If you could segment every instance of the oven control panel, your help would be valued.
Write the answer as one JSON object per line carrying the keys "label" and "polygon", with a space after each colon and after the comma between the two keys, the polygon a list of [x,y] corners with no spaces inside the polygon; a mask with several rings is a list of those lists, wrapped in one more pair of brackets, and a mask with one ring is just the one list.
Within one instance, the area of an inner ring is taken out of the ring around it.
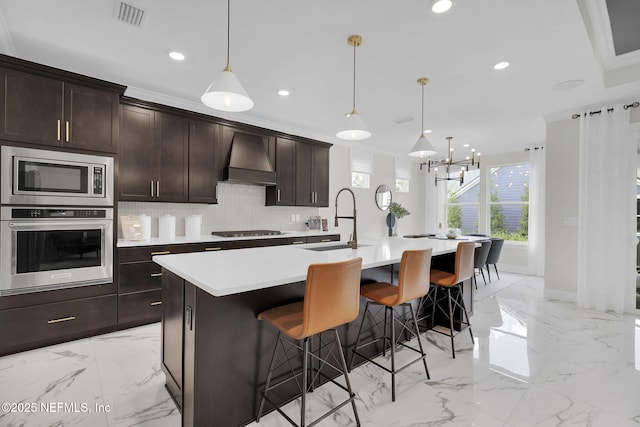
{"label": "oven control panel", "polygon": [[106,209],[67,209],[63,208],[59,209],[51,208],[13,208],[11,211],[11,217],[14,219],[45,219],[74,218],[86,219],[99,218],[106,218]]}

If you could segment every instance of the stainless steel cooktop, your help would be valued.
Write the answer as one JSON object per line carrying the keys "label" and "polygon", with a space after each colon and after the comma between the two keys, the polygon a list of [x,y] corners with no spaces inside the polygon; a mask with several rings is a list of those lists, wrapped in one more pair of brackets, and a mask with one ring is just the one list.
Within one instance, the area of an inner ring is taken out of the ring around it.
{"label": "stainless steel cooktop", "polygon": [[274,230],[241,230],[237,231],[216,231],[212,232],[212,235],[223,237],[244,237],[265,236],[269,236],[280,235],[284,234],[280,231]]}

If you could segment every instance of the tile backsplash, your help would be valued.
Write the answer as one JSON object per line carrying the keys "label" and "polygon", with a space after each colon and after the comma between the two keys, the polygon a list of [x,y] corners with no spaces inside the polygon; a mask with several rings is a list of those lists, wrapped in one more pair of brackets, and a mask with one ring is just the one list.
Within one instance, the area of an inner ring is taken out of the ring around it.
{"label": "tile backsplash", "polygon": [[[202,226],[201,233],[207,235],[213,231],[232,230],[271,229],[297,231],[306,229],[305,223],[310,216],[319,215],[319,208],[306,207],[265,206],[265,187],[252,185],[232,184],[222,182],[218,183],[218,205],[213,205],[178,203],[136,202],[118,202],[118,215],[136,215],[145,214],[152,217],[151,230],[151,237],[158,237],[158,217],[162,215],[172,215],[176,217],[176,235],[181,236],[185,235],[184,218],[189,215],[202,215]],[[118,221],[118,236],[122,238],[121,226]]]}

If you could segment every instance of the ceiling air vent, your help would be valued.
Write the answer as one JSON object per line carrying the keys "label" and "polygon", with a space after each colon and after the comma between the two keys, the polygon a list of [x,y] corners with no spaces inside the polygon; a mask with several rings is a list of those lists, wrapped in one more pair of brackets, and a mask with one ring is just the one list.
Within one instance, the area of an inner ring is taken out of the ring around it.
{"label": "ceiling air vent", "polygon": [[120,2],[117,8],[117,19],[123,22],[137,27],[141,27],[141,26],[145,12],[143,10],[124,2]]}
{"label": "ceiling air vent", "polygon": [[405,117],[401,117],[391,121],[395,122],[394,123],[399,125],[413,121],[413,117],[409,116],[403,116]]}

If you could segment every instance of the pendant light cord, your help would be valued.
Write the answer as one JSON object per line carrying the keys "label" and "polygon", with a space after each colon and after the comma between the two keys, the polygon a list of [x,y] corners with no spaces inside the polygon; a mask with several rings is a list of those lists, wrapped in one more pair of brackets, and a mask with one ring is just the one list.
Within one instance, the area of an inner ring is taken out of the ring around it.
{"label": "pendant light cord", "polygon": [[421,135],[424,135],[424,86],[426,85],[422,84],[421,83],[422,89],[422,105],[421,124]]}
{"label": "pendant light cord", "polygon": [[353,64],[354,62],[353,71],[353,105],[352,112],[356,112],[356,51],[357,43],[354,43],[353,48],[354,46],[353,57]]}
{"label": "pendant light cord", "polygon": [[230,0],[228,0],[227,3],[227,55],[227,67],[230,71]]}

